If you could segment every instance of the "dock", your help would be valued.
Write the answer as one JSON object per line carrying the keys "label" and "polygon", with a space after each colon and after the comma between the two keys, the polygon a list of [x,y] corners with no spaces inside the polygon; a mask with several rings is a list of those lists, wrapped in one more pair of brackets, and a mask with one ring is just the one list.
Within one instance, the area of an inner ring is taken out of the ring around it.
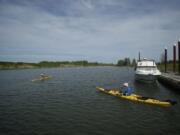
{"label": "dock", "polygon": [[180,90],[180,75],[179,75],[172,73],[161,73],[163,74],[159,76],[158,79],[159,82],[173,89]]}

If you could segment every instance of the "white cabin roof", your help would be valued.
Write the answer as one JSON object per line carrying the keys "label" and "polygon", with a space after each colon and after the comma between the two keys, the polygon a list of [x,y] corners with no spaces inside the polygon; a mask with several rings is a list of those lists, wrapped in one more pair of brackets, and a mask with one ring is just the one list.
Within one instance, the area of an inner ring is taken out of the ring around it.
{"label": "white cabin roof", "polygon": [[153,61],[155,60],[149,60],[145,59],[140,61],[137,63],[138,68],[139,67],[144,66],[148,66],[153,67],[151,66],[156,66],[155,62]]}

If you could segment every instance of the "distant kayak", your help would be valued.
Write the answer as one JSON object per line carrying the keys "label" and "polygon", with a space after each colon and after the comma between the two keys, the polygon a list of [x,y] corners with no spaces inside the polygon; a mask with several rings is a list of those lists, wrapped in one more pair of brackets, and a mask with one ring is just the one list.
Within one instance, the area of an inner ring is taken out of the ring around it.
{"label": "distant kayak", "polygon": [[52,76],[43,76],[45,77],[41,77],[33,79],[32,82],[39,81],[43,81],[48,80],[52,78]]}
{"label": "distant kayak", "polygon": [[136,102],[139,102],[149,104],[162,106],[167,107],[177,104],[177,102],[176,101],[166,100],[160,100],[148,97],[143,97],[139,95],[133,94],[129,95],[131,96],[126,96],[122,95],[122,94],[119,90],[115,89],[110,89],[108,90],[100,87],[96,87],[97,90],[111,95],[113,96],[120,97],[120,98]]}

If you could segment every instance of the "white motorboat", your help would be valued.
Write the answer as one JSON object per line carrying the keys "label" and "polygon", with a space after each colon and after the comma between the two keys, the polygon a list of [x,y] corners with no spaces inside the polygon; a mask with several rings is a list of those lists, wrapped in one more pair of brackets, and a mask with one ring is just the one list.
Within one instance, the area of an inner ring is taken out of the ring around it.
{"label": "white motorboat", "polygon": [[143,60],[138,61],[136,66],[135,69],[135,80],[139,81],[148,82],[154,82],[156,81],[158,76],[162,74],[161,73],[157,68],[156,64],[154,60],[143,59]]}

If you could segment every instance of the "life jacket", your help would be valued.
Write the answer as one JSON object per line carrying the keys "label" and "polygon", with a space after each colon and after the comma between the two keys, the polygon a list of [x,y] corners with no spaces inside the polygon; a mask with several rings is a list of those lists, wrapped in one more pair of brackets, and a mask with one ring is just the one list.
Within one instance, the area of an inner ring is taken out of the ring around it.
{"label": "life jacket", "polygon": [[132,88],[131,87],[127,87],[123,92],[123,95],[128,96],[130,96],[132,92]]}

